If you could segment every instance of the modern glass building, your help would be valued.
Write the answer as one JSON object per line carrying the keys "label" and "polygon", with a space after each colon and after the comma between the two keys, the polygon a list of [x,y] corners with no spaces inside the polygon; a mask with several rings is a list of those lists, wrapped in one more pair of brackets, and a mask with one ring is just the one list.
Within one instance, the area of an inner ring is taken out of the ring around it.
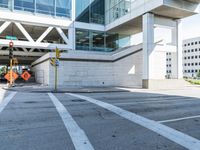
{"label": "modern glass building", "polygon": [[[113,0],[76,0],[76,21],[81,22],[88,23],[105,25],[105,24],[115,20],[117,17],[113,18],[106,22],[106,18],[110,18],[112,15],[110,14],[116,14],[116,12],[114,12],[114,7],[121,12],[123,9],[123,13],[119,14],[118,18],[124,15],[128,13],[128,8],[126,13],[125,14],[124,10],[126,6],[130,6],[127,1],[123,0],[117,0],[119,1]],[[110,32],[100,31],[81,29],[76,29],[76,49],[79,50],[101,51],[109,52],[125,46],[129,46],[130,44],[130,35],[121,34]]]}
{"label": "modern glass building", "polygon": [[45,14],[54,16],[65,17],[71,17],[71,0],[0,0],[0,7],[7,8],[8,8],[13,11],[18,11],[31,12],[37,14],[35,13],[41,14]]}

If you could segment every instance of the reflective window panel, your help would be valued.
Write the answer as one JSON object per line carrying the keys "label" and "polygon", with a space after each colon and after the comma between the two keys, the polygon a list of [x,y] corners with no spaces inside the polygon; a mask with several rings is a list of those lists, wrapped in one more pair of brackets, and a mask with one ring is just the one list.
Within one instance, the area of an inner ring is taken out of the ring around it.
{"label": "reflective window panel", "polygon": [[34,6],[36,6],[34,4],[35,0],[14,0],[14,9],[19,10],[27,11],[34,12],[35,10]]}
{"label": "reflective window panel", "polygon": [[55,4],[54,6],[54,0],[36,0],[36,11],[37,13],[41,13],[50,15],[54,15],[54,10],[55,12],[54,8]]}
{"label": "reflective window panel", "polygon": [[89,31],[87,30],[81,30],[77,29],[76,32],[76,49],[81,50],[89,50],[90,40]]}
{"label": "reflective window panel", "polygon": [[56,0],[56,16],[66,17],[70,17],[71,15],[71,0]]}
{"label": "reflective window panel", "polygon": [[0,0],[0,7],[8,8],[8,0]]}

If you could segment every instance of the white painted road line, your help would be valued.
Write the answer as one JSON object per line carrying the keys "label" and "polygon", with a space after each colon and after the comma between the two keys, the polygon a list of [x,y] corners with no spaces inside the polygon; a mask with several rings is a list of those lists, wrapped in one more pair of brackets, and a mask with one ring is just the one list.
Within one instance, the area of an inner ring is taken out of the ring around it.
{"label": "white painted road line", "polygon": [[64,106],[52,93],[48,93],[49,96],[56,108],[59,114],[62,119],[67,130],[71,138],[76,150],[94,150],[94,149],[90,142],[85,133],[77,124],[70,114]]}
{"label": "white painted road line", "polygon": [[199,150],[200,146],[200,141],[197,139],[188,135],[171,128],[157,122],[143,117],[135,114],[135,113],[130,112],[115,106],[98,100],[88,97],[76,94],[66,93],[67,94],[72,96],[75,97],[86,100],[90,102],[106,109],[116,114],[133,122],[155,132],[172,141],[190,150]]}
{"label": "white painted road line", "polygon": [[158,121],[156,122],[163,123],[174,122],[179,121],[191,119],[200,118],[200,115],[195,115],[197,116],[192,116],[179,118],[172,119],[160,121]]}
{"label": "white painted road line", "polygon": [[6,97],[5,98],[1,97],[0,99],[3,99],[1,100],[0,101],[0,114],[8,104],[16,94],[18,92],[13,92]]}
{"label": "white painted road line", "polygon": [[149,104],[154,103],[160,103],[164,102],[162,103],[171,102],[178,102],[189,101],[187,100],[178,100],[174,99],[176,100],[150,100],[139,102],[141,101],[136,102],[132,101],[134,102],[123,102],[119,103],[121,102],[113,103],[113,104],[118,106],[129,105],[135,105],[142,104],[146,104],[151,103]]}

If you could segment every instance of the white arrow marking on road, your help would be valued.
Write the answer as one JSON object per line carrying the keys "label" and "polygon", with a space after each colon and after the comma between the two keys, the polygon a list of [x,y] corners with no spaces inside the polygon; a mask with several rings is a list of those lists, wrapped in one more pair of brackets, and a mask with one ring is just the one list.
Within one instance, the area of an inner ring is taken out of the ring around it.
{"label": "white arrow marking on road", "polygon": [[157,122],[143,117],[131,112],[125,110],[113,105],[88,97],[76,94],[66,93],[67,94],[78,98],[83,99],[97,105],[106,109],[120,116],[129,120],[146,128],[155,132],[172,141],[190,150],[199,150],[200,148],[200,142],[199,140],[188,135],[171,128]]}
{"label": "white arrow marking on road", "polygon": [[0,100],[0,113],[1,113],[8,104],[16,94],[18,92],[12,92],[12,93],[7,96],[7,97],[3,99],[2,96],[0,99],[2,98],[2,100]]}
{"label": "white arrow marking on road", "polygon": [[68,131],[74,145],[76,150],[94,150],[94,149],[90,142],[85,133],[77,124],[70,114],[64,106],[52,93],[48,93],[48,94],[56,108],[59,114],[62,119],[67,130]]}

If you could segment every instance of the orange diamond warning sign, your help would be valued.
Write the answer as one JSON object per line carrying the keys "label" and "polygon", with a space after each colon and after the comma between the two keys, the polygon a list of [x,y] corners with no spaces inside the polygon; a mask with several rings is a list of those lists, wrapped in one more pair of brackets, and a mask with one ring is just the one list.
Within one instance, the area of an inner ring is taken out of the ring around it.
{"label": "orange diamond warning sign", "polygon": [[18,74],[14,72],[15,71],[10,71],[3,77],[7,80],[10,81],[11,79],[10,80],[11,75],[11,72],[12,72],[12,80],[14,81],[18,78]]}
{"label": "orange diamond warning sign", "polygon": [[29,79],[31,76],[26,70],[21,76],[25,81],[29,80]]}

